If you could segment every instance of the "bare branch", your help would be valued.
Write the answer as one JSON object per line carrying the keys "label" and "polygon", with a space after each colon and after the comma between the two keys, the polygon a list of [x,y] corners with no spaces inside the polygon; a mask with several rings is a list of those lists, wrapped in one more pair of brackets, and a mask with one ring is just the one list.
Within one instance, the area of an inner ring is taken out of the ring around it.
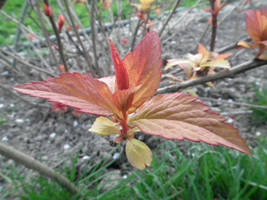
{"label": "bare branch", "polygon": [[[223,53],[231,50],[234,49],[238,48],[238,42],[234,42],[234,43],[228,45],[217,50],[218,53]],[[241,41],[244,41],[249,42],[252,40],[250,38],[246,38]]]}
{"label": "bare branch", "polygon": [[216,38],[217,32],[217,14],[214,13],[215,7],[214,8],[215,0],[209,0],[211,8],[212,14],[211,13],[212,24],[211,28],[212,28],[211,36],[210,45],[210,51],[212,52],[214,51]]}
{"label": "bare branch", "polygon": [[35,69],[37,71],[42,72],[52,77],[56,76],[54,74],[47,71],[43,69],[33,65],[20,58],[20,56],[18,54],[14,53],[14,54],[4,50],[1,50],[3,54],[5,54],[9,56],[14,59],[15,59],[19,62],[30,68]]}
{"label": "bare branch", "polygon": [[91,36],[93,48],[94,61],[96,70],[97,70],[97,74],[100,75],[98,61],[97,53],[96,48],[96,35],[95,22],[95,18],[96,8],[97,10],[96,6],[96,2],[95,0],[91,0],[91,29],[92,33]]}
{"label": "bare branch", "polygon": [[[21,30],[20,25],[18,25],[15,39],[15,46],[14,44],[15,51],[17,51],[19,43],[19,42],[21,38],[22,28]],[[29,8],[29,3],[26,1],[24,5],[24,6],[19,22],[21,24],[23,24],[24,21]],[[16,67],[16,60],[14,59],[13,63],[13,67]]]}
{"label": "bare branch", "polygon": [[4,16],[6,19],[11,21],[19,26],[21,26],[19,27],[25,30],[29,33],[33,34],[35,38],[41,39],[38,35],[31,31],[31,30],[21,23],[15,18],[9,15],[5,12],[2,10],[0,10],[0,14]]}
{"label": "bare branch", "polygon": [[0,154],[6,157],[6,158],[14,160],[14,161],[19,163],[30,169],[32,169],[38,172],[42,175],[50,178],[56,181],[57,182],[69,191],[74,194],[78,194],[80,192],[79,191],[68,179],[61,175],[55,172],[50,168],[46,166],[40,162],[29,156],[19,151],[0,142]]}
{"label": "bare branch", "polygon": [[46,28],[45,26],[44,17],[42,14],[40,7],[40,1],[36,0],[32,0],[34,1],[33,7],[34,6],[35,9],[38,16],[39,21],[40,23],[41,29],[44,35],[45,39],[45,41],[47,44],[49,52],[52,57],[53,60],[56,66],[58,63],[58,61],[55,54],[54,50],[53,50],[51,41],[49,39],[49,33]]}
{"label": "bare branch", "polygon": [[74,32],[79,44],[80,44],[81,47],[83,51],[83,55],[89,68],[89,72],[90,70],[92,74],[95,75],[95,73],[94,69],[91,69],[93,65],[92,66],[92,62],[90,56],[87,51],[85,47],[75,26],[75,24],[73,16],[71,12],[69,2],[68,0],[64,0],[64,2],[66,9],[68,15],[71,22],[72,29]]}
{"label": "bare branch", "polygon": [[191,80],[186,81],[178,85],[173,85],[167,86],[163,88],[158,89],[157,93],[176,92],[183,89],[193,86],[221,79],[233,76],[237,74],[242,73],[249,70],[266,65],[267,65],[267,62],[262,61],[258,60],[252,60],[241,64],[234,67],[229,70],[225,70],[221,72],[219,72],[213,75],[202,77],[197,79]]}
{"label": "bare branch", "polygon": [[211,98],[203,97],[198,98],[205,101],[221,102],[225,104],[229,104],[236,105],[242,107],[246,107],[260,109],[267,109],[267,106],[256,105],[250,104],[245,103],[241,102],[230,101],[230,102],[227,100],[219,99]]}
{"label": "bare branch", "polygon": [[131,51],[133,51],[135,44],[136,39],[138,31],[141,26],[142,23],[140,19],[139,19],[137,23],[136,27],[133,34],[131,45]]}
{"label": "bare branch", "polygon": [[40,107],[48,109],[50,109],[51,106],[45,104],[41,104],[35,103],[27,99],[15,92],[14,91],[12,88],[12,87],[4,85],[5,84],[0,84],[0,88],[4,90],[5,91],[9,92],[9,93],[17,98],[18,98],[26,103],[30,104],[32,106]]}
{"label": "bare branch", "polygon": [[66,71],[68,72],[68,66],[64,55],[63,48],[64,50],[59,33],[59,31],[57,27],[53,18],[53,16],[49,16],[51,17],[48,17],[51,24],[56,37],[58,48],[59,53],[61,60],[62,64],[63,64]]}
{"label": "bare branch", "polygon": [[159,30],[159,34],[160,38],[165,29],[167,25],[173,16],[175,14],[176,10],[179,6],[182,1],[183,0],[177,0],[176,4],[175,5],[167,19],[163,25],[160,31]]}

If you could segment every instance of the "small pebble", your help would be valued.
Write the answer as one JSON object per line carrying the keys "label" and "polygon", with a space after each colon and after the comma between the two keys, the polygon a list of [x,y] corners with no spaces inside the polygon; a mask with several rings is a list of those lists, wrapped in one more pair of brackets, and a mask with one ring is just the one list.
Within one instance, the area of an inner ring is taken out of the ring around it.
{"label": "small pebble", "polygon": [[115,160],[116,160],[120,157],[120,153],[114,153],[113,158]]}
{"label": "small pebble", "polygon": [[0,108],[3,108],[4,106],[4,104],[0,104]]}
{"label": "small pebble", "polygon": [[128,176],[127,175],[123,175],[122,179],[123,177],[123,179],[127,179]]}
{"label": "small pebble", "polygon": [[69,144],[65,144],[64,146],[64,150],[66,150],[70,149],[70,145]]}
{"label": "small pebble", "polygon": [[10,104],[10,107],[13,108],[15,106],[12,102],[12,104]]}
{"label": "small pebble", "polygon": [[24,123],[24,120],[22,119],[16,119],[16,121],[15,119],[16,123],[20,124]]}
{"label": "small pebble", "polygon": [[9,115],[8,115],[10,118],[14,118],[16,114],[17,113],[13,112]]}
{"label": "small pebble", "polygon": [[44,156],[43,155],[42,160],[48,160],[48,156]]}
{"label": "small pebble", "polygon": [[233,123],[233,119],[231,118],[230,118],[226,121],[229,123]]}
{"label": "small pebble", "polygon": [[139,135],[138,138],[138,140],[144,140],[144,135]]}
{"label": "small pebble", "polygon": [[56,133],[54,132],[50,134],[49,137],[50,138],[52,139],[56,137]]}
{"label": "small pebble", "polygon": [[77,127],[78,125],[78,121],[76,119],[73,123],[73,127]]}
{"label": "small pebble", "polygon": [[7,142],[8,141],[8,137],[6,136],[5,135],[2,139],[2,142]]}
{"label": "small pebble", "polygon": [[82,160],[90,160],[91,158],[92,157],[85,155],[87,156],[83,156]]}
{"label": "small pebble", "polygon": [[257,131],[256,134],[256,136],[261,136],[261,132]]}
{"label": "small pebble", "polygon": [[3,76],[8,76],[9,74],[9,72],[7,71],[5,71],[0,74]]}

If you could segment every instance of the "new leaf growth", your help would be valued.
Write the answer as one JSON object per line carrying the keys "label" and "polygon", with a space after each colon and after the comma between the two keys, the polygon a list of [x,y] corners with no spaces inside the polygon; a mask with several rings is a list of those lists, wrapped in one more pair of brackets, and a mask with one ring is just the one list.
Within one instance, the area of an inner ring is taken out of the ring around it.
{"label": "new leaf growth", "polygon": [[213,145],[222,145],[251,155],[251,153],[244,140],[240,137],[236,128],[226,122],[225,118],[213,112],[205,105],[199,102],[196,97],[179,93],[167,94],[154,96],[160,83],[162,62],[161,57],[161,46],[159,37],[156,32],[150,31],[136,48],[123,59],[120,58],[115,47],[110,40],[110,44],[113,62],[115,70],[115,76],[98,79],[93,78],[90,74],[68,73],[63,73],[57,78],[51,78],[45,81],[14,86],[14,90],[32,96],[46,99],[51,102],[58,103],[71,107],[80,112],[96,115],[102,117],[98,117],[89,131],[105,136],[113,134],[118,136],[115,140],[118,143],[126,141],[126,155],[130,163],[138,169],[144,169],[151,164],[152,158],[152,153],[148,146],[144,143],[135,139],[135,132],[142,132],[145,134],[153,135],[172,140],[182,140],[187,139],[196,142],[203,142]]}

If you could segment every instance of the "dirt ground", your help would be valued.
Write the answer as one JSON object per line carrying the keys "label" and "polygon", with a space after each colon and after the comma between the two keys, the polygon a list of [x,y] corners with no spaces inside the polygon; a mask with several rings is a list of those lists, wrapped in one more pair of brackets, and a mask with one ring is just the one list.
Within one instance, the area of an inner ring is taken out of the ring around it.
{"label": "dirt ground", "polygon": [[[0,117],[6,119],[0,127],[0,141],[12,146],[30,155],[51,167],[60,167],[64,165],[69,165],[71,161],[70,157],[78,154],[79,159],[78,164],[81,167],[87,166],[88,161],[96,162],[103,158],[116,159],[119,161],[112,165],[110,170],[119,170],[124,171],[129,168],[123,163],[125,158],[118,159],[119,149],[111,154],[114,147],[111,143],[112,138],[103,138],[87,131],[96,117],[85,115],[77,117],[70,112],[62,114],[52,112],[47,108],[34,107],[15,96],[11,95],[7,90],[0,89]],[[248,108],[239,104],[239,102],[244,103],[245,101],[254,99],[254,91],[251,85],[267,86],[267,73],[266,66],[247,72],[234,77],[214,82],[215,87],[213,88],[203,85],[196,86],[194,89],[201,99],[215,111],[222,113],[227,119],[229,123],[233,123],[240,131],[241,136],[245,138],[249,145],[253,147],[257,145],[257,138],[260,136],[267,136],[267,124],[258,126],[250,118],[251,114]],[[177,26],[175,20],[171,22],[166,35],[162,40],[163,52],[163,58],[180,58],[187,53],[195,53],[200,37],[205,30],[208,22],[209,14],[194,9],[189,16],[181,23]],[[226,7],[220,18],[224,20],[219,24],[217,41],[216,46],[218,49],[246,37],[244,18],[244,13],[235,12],[228,16],[228,13],[233,9],[235,4]],[[243,50],[235,51],[234,49],[231,61],[232,66],[251,59],[255,53],[254,51]],[[15,85],[18,81],[11,77],[5,67],[0,66],[0,84],[4,84]],[[0,156],[0,167],[9,166],[15,165],[12,161],[8,161],[4,158]],[[159,139],[147,137],[142,138],[147,141],[149,146],[155,147]],[[209,32],[203,38],[201,43],[208,47]],[[261,3],[267,9],[267,1],[261,1],[254,6],[259,7]],[[171,83],[169,79],[164,79],[161,87]],[[182,16],[186,11],[184,10],[176,14]],[[176,142],[182,147],[184,142]],[[167,74],[164,70],[162,74]],[[189,22],[187,26],[183,25]],[[0,178],[0,187],[2,182]]]}

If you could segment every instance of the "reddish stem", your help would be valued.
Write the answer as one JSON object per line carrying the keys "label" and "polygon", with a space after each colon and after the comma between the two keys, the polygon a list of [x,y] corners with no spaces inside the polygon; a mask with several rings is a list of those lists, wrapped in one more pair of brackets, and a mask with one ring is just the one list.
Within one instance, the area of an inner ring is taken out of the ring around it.
{"label": "reddish stem", "polygon": [[127,133],[129,129],[127,124],[127,120],[128,116],[127,113],[123,113],[123,121],[121,122],[122,130],[122,137],[125,138],[127,137]]}
{"label": "reddish stem", "polygon": [[218,13],[215,13],[215,5],[214,7],[215,0],[210,0],[210,4],[212,12],[212,31],[211,36],[210,47],[210,51],[213,52],[215,47],[215,43],[217,32],[217,19]]}

